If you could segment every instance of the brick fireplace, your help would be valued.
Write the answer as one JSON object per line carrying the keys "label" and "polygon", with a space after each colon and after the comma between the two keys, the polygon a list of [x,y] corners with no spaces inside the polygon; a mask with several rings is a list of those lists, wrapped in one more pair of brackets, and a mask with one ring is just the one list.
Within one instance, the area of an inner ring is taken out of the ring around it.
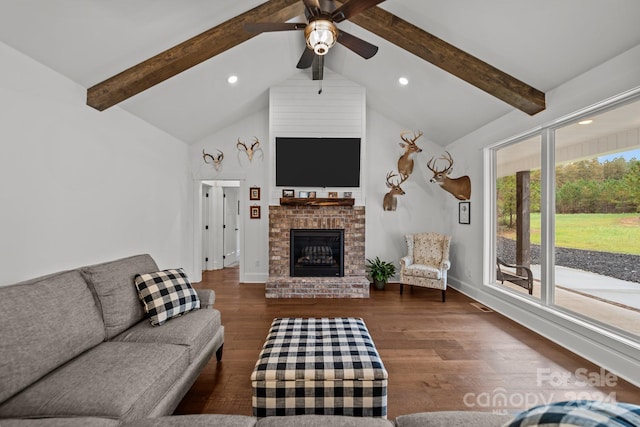
{"label": "brick fireplace", "polygon": [[[369,281],[366,277],[365,264],[365,206],[294,206],[282,205],[269,207],[269,278],[265,287],[266,298],[369,298]],[[344,229],[344,277],[290,277],[290,229]]]}

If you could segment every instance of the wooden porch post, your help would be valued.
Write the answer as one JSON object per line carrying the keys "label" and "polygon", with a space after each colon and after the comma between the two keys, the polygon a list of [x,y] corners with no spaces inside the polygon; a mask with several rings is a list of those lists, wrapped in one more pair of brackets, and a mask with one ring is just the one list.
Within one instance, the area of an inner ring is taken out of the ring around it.
{"label": "wooden porch post", "polygon": [[[516,173],[516,263],[530,268],[531,257],[530,240],[530,171],[520,171]],[[526,275],[524,269],[518,268],[516,274],[520,275]]]}

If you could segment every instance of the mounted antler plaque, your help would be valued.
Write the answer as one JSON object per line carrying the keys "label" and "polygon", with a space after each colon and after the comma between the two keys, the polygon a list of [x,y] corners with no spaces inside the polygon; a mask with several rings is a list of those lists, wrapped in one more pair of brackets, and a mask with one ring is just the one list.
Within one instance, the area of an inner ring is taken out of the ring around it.
{"label": "mounted antler plaque", "polygon": [[239,151],[243,151],[247,154],[249,161],[252,161],[254,155],[256,151],[260,150],[259,145],[260,145],[260,141],[255,137],[254,136],[254,141],[249,147],[243,142],[238,139],[237,142],[237,147]]}
{"label": "mounted antler plaque", "polygon": [[[216,156],[206,153],[203,148],[203,159],[205,163],[209,164],[213,164],[217,172],[220,168],[224,157],[223,151],[217,150],[219,154]],[[208,161],[209,158],[212,161]]]}

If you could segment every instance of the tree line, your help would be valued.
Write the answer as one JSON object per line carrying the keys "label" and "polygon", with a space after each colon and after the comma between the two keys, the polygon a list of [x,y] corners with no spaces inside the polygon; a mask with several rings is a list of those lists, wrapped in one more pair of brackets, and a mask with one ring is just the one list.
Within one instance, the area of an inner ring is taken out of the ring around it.
{"label": "tree line", "polygon": [[[555,171],[556,179],[556,212],[565,214],[578,213],[640,213],[640,160],[633,158],[629,160],[619,157],[609,161],[600,162],[596,159],[580,161],[557,166]],[[497,179],[498,213],[501,224],[511,228],[515,220],[516,198],[516,176],[512,175]],[[530,212],[540,212],[540,170],[532,170],[530,174]]]}

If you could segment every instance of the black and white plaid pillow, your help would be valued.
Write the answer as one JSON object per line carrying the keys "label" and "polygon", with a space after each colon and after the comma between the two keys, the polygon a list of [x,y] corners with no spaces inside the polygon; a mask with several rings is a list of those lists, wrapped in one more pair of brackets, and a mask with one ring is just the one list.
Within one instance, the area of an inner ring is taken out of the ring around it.
{"label": "black and white plaid pillow", "polygon": [[179,316],[187,312],[200,308],[200,301],[195,290],[192,287],[183,269],[170,269],[152,273],[136,275],[134,279],[138,294],[146,312],[149,316],[151,324],[155,326],[161,325],[171,318]]}

